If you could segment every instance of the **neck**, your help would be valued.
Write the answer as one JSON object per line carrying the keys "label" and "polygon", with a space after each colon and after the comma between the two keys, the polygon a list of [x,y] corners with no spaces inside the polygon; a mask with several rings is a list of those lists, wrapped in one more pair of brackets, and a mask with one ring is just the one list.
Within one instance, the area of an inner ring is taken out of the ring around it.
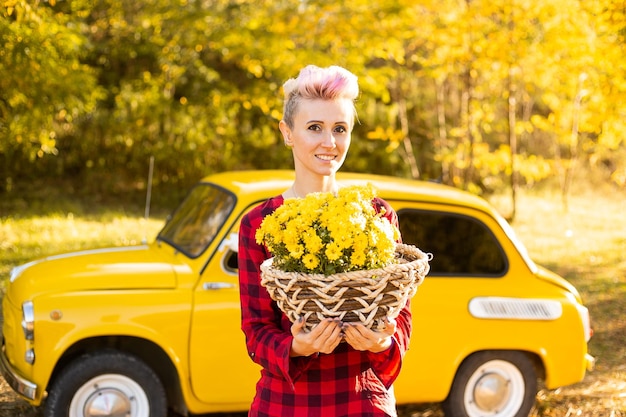
{"label": "neck", "polygon": [[338,185],[334,176],[327,176],[311,179],[303,179],[297,176],[291,188],[291,190],[295,197],[301,198],[306,196],[307,194],[317,192],[329,192],[336,193],[338,189]]}

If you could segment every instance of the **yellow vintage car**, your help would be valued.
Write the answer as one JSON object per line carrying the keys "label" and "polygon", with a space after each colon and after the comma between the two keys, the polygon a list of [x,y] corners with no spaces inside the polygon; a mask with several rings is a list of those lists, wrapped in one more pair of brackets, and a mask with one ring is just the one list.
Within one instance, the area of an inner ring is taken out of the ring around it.
{"label": "yellow vintage car", "polygon": [[[286,171],[250,171],[215,174],[197,184],[167,221],[153,243],[138,246],[98,249],[52,256],[13,268],[3,301],[1,372],[12,388],[35,406],[43,405],[45,417],[113,416],[164,417],[171,411],[184,415],[248,410],[260,371],[247,356],[241,327],[237,266],[237,234],[241,216],[254,206],[288,188],[294,175]],[[576,289],[564,279],[533,263],[505,220],[482,198],[438,184],[372,175],[340,174],[339,179],[343,184],[372,183],[398,213],[403,241],[433,254],[430,272],[412,302],[414,327],[411,345],[395,388],[398,403],[441,402],[447,416],[520,417],[528,414],[534,403],[540,378],[548,389],[579,382],[594,363],[586,348],[591,334],[589,314]]]}

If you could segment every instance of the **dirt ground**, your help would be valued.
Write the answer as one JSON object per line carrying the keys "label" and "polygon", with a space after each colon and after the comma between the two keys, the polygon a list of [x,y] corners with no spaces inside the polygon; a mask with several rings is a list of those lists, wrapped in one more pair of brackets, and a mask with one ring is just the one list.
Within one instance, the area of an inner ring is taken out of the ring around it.
{"label": "dirt ground", "polygon": [[[626,417],[626,363],[609,377],[604,373],[589,373],[583,382],[572,386],[555,390],[541,390],[537,396],[537,403],[530,417]],[[34,408],[18,397],[0,376],[0,417],[42,417],[42,410]],[[438,405],[434,404],[399,406],[399,417],[444,417]],[[224,414],[212,415],[216,417],[244,417],[246,413]]]}
{"label": "dirt ground", "polygon": [[42,415],[37,413],[37,410],[24,401],[19,398],[11,389],[2,377],[0,377],[0,417],[38,417]]}

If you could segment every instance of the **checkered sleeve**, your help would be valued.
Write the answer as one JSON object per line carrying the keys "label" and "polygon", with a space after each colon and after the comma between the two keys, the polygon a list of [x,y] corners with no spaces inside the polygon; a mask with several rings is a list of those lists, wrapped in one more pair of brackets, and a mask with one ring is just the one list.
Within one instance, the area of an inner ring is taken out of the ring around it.
{"label": "checkered sleeve", "polygon": [[290,358],[290,350],[293,337],[290,332],[290,324],[282,312],[276,307],[265,288],[260,285],[260,264],[271,255],[265,247],[256,243],[255,234],[264,217],[274,211],[276,207],[282,203],[282,199],[275,198],[257,207],[247,214],[241,221],[239,235],[239,251],[238,256],[242,330],[245,334],[248,353],[252,360],[263,367],[264,371],[272,374],[275,378],[284,379],[293,387],[293,381],[306,367],[308,363],[308,358]]}
{"label": "checkered sleeve", "polygon": [[408,301],[396,319],[397,325],[396,333],[394,334],[391,347],[383,352],[377,353],[368,352],[369,359],[373,369],[380,381],[389,389],[399,375],[402,363],[402,359],[407,351],[411,332],[411,320],[410,301]]}
{"label": "checkered sleeve", "polygon": [[[391,347],[383,352],[377,353],[368,353],[369,359],[373,370],[384,385],[388,388],[391,386],[398,376],[402,365],[402,359],[409,347],[409,343],[412,329],[412,318],[410,306],[410,300],[408,300],[396,319],[397,325],[396,332],[393,337],[393,341]],[[397,214],[389,204],[383,199],[378,198],[374,200],[374,205],[378,212],[384,211],[384,215],[391,223],[397,227],[399,226]]]}

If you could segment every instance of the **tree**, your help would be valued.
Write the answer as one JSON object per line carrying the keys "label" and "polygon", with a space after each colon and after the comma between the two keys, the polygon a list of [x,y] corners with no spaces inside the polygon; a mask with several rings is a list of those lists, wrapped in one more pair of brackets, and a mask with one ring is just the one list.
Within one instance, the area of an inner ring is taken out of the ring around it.
{"label": "tree", "polygon": [[359,119],[346,169],[436,180],[480,194],[511,188],[514,216],[516,190],[554,175],[561,177],[564,203],[577,166],[605,167],[615,182],[626,182],[624,127],[626,76],[624,69],[624,7],[619,0],[537,2],[533,0],[469,0],[350,2],[267,0],[182,0],[174,6],[168,0],[68,0],[61,2],[5,0],[0,21],[0,71],[8,76],[0,79],[0,153],[4,159],[3,188],[10,186],[14,172],[34,176],[72,177],[73,182],[92,191],[131,190],[144,187],[148,160],[155,157],[155,185],[181,191],[206,173],[231,169],[290,168],[291,160],[276,128],[282,112],[281,84],[306,64],[343,65],[358,75],[363,97],[358,100]]}
{"label": "tree", "polygon": [[57,140],[59,135],[74,131],[78,120],[93,110],[101,91],[97,86],[94,70],[81,62],[86,46],[86,40],[80,33],[77,26],[63,13],[57,13],[48,5],[35,1],[11,0],[0,9],[0,95],[0,154],[4,162],[0,189],[11,189],[14,174],[17,169],[23,175],[28,172],[28,164],[15,165],[15,161],[25,160],[30,161],[57,154]]}

